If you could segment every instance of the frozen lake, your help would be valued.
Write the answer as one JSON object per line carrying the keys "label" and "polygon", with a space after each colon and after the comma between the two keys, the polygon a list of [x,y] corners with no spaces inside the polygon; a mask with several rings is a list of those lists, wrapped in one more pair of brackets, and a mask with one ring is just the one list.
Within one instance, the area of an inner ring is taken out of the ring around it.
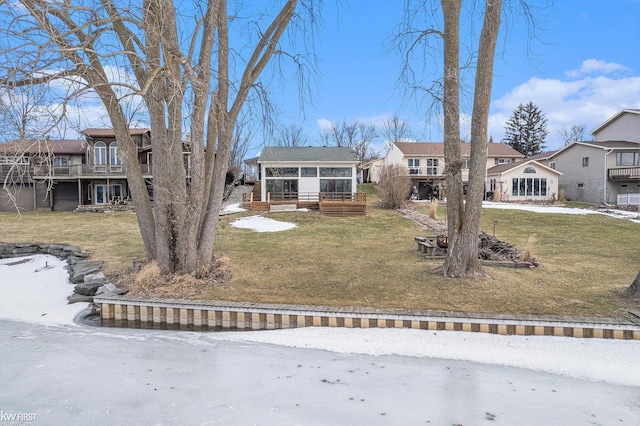
{"label": "frozen lake", "polygon": [[501,425],[640,424],[640,388],[581,379],[511,367],[450,360],[391,355],[342,354],[323,350],[296,348],[263,343],[230,341],[211,334],[188,332],[108,329],[79,326],[48,326],[1,319],[0,378],[0,408],[6,413],[37,413],[37,424],[48,425],[76,424],[117,425],[205,425],[212,424],[235,425],[472,425],[488,423]]}
{"label": "frozen lake", "polygon": [[66,297],[72,292],[62,260],[47,256],[35,256],[18,262],[6,258],[0,262],[0,425],[275,425],[548,425],[640,425],[640,370],[637,365],[640,341],[584,339],[544,336],[499,336],[490,334],[399,329],[357,329],[313,328],[248,332],[199,333],[195,332],[104,328],[74,324],[73,319],[87,304],[66,305]]}

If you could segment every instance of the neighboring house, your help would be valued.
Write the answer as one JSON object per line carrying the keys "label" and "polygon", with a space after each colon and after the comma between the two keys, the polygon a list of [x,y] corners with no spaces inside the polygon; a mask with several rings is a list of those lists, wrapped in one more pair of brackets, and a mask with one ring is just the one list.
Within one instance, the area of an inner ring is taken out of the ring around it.
{"label": "neighboring house", "polygon": [[261,201],[293,201],[318,202],[320,194],[334,194],[335,198],[352,197],[357,191],[357,170],[358,160],[353,149],[344,147],[265,147],[258,159]]}
{"label": "neighboring house", "polygon": [[596,141],[621,141],[636,142],[640,143],[640,109],[624,109],[613,116],[591,132]]}
{"label": "neighboring house", "polygon": [[[385,167],[399,167],[402,172],[411,178],[411,185],[417,187],[419,194],[419,199],[443,198],[445,194],[444,190],[445,178],[444,172],[445,168],[444,149],[444,143],[434,142],[394,142],[391,147],[384,161]],[[525,156],[503,143],[487,143],[487,162],[486,169],[502,164],[507,164],[519,161]],[[469,143],[460,142],[463,164],[463,183],[468,181],[469,166],[471,147]],[[488,191],[488,183],[486,185]]]}
{"label": "neighboring house", "polygon": [[[0,178],[8,183],[9,192],[15,196],[15,204],[22,210],[70,211],[87,206],[100,208],[116,203],[126,202],[130,196],[126,180],[126,173],[119,157],[118,142],[112,129],[87,129],[80,132],[85,136],[85,140],[73,140],[17,141],[0,144]],[[149,129],[130,129],[131,135],[138,150],[138,159],[142,166],[143,173],[150,189],[152,185],[152,165],[151,138]],[[0,210],[5,211],[15,210],[14,200],[3,190],[0,196]],[[188,155],[185,155],[185,164],[188,168]]]}
{"label": "neighboring house", "polygon": [[591,141],[587,142],[575,142],[554,154],[550,160],[556,170],[563,173],[559,188],[564,191],[564,196],[567,200],[595,204],[640,205],[640,142],[618,141]]}
{"label": "neighboring house", "polygon": [[559,178],[562,173],[532,159],[529,158],[523,161],[497,165],[487,170],[488,190],[487,198],[496,201],[554,201],[558,199],[559,189]]}
{"label": "neighboring house", "polygon": [[563,173],[559,186],[567,200],[595,204],[640,205],[640,109],[625,109],[616,114],[592,131],[595,141],[577,141],[553,154],[549,159],[549,166]]}
{"label": "neighboring house", "polygon": [[383,167],[385,159],[381,158],[366,163],[361,166],[362,179],[362,183],[379,183],[380,179],[380,175]]}

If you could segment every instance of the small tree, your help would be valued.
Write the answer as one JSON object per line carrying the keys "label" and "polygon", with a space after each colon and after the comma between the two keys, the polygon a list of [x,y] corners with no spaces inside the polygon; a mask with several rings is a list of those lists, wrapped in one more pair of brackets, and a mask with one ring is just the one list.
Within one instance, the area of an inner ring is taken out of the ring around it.
{"label": "small tree", "polygon": [[583,123],[579,125],[573,125],[569,128],[563,128],[558,131],[564,142],[565,147],[576,141],[580,141],[584,140],[584,135],[586,131],[586,127]]}
{"label": "small tree", "polygon": [[381,186],[380,197],[381,207],[389,209],[397,209],[402,207],[407,199],[409,194],[411,183],[409,177],[403,174],[401,168],[392,166],[382,168],[380,179],[380,188]]}
{"label": "small tree", "polygon": [[413,141],[415,137],[405,121],[401,120],[398,115],[394,115],[385,121],[380,128],[380,133],[384,140],[385,148],[388,148],[395,142]]}
{"label": "small tree", "polygon": [[543,112],[531,101],[525,105],[520,104],[513,113],[507,122],[505,128],[505,138],[501,141],[510,146],[517,151],[528,157],[542,152],[545,147],[545,140],[548,134],[547,125],[547,120]]}
{"label": "small tree", "polygon": [[290,124],[290,125],[282,127],[276,131],[276,134],[273,145],[275,146],[288,147],[295,147],[308,146],[309,144],[308,139],[303,130],[302,127],[296,124]]}
{"label": "small tree", "polygon": [[333,122],[329,128],[324,130],[321,134],[321,140],[324,145],[334,145],[340,147],[351,147],[356,153],[356,155],[361,164],[377,158],[377,155],[371,147],[372,141],[378,137],[378,132],[375,126],[367,124],[359,120],[355,120],[350,123],[343,121],[341,124]]}

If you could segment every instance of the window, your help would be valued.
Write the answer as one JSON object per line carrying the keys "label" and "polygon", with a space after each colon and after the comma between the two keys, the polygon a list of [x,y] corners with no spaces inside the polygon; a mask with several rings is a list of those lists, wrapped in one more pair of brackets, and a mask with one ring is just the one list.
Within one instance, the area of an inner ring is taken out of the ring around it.
{"label": "window", "polygon": [[550,168],[555,170],[556,168],[556,162],[550,162]]}
{"label": "window", "polygon": [[409,158],[408,161],[409,174],[420,174],[420,159],[414,158]]}
{"label": "window", "polygon": [[320,179],[320,192],[333,193],[352,193],[352,179]]}
{"label": "window", "polygon": [[490,179],[489,187],[489,191],[495,192],[497,186],[497,182],[496,179],[492,178],[493,179]]}
{"label": "window", "polygon": [[265,172],[267,177],[298,177],[298,167],[285,167],[283,168],[266,168]]}
{"label": "window", "polygon": [[518,196],[522,197],[529,196],[547,196],[547,178],[512,178],[512,196]]}
{"label": "window", "polygon": [[470,159],[466,158],[465,158],[463,159],[462,160],[462,167],[463,171],[464,169],[468,170],[470,167]]}
{"label": "window", "polygon": [[616,154],[616,166],[640,166],[640,153],[636,152],[620,152]]}
{"label": "window", "polygon": [[320,167],[320,177],[352,177],[352,168],[336,168]]}
{"label": "window", "polygon": [[110,164],[117,165],[123,164],[121,162],[121,161],[118,156],[118,143],[116,142],[112,142],[109,146],[109,158]]}
{"label": "window", "polygon": [[298,188],[298,179],[266,179],[266,186],[267,192],[271,194],[271,199],[286,199],[297,198]]}
{"label": "window", "polygon": [[94,164],[99,165],[103,165],[107,164],[106,159],[106,144],[103,142],[97,142],[94,146]]}
{"label": "window", "polygon": [[507,158],[499,158],[497,161],[498,164],[506,164],[511,163],[511,159]]}
{"label": "window", "polygon": [[427,159],[426,162],[426,174],[429,175],[438,175],[439,161],[439,159]]}
{"label": "window", "polygon": [[583,157],[582,160],[582,167],[588,167],[589,165],[589,157]]}
{"label": "window", "polygon": [[536,173],[536,169],[534,167],[530,166],[529,166],[524,169],[523,173],[528,174],[534,174]]}
{"label": "window", "polygon": [[304,177],[317,177],[318,172],[316,167],[302,167],[301,170],[301,176]]}
{"label": "window", "polygon": [[65,168],[69,167],[69,158],[65,156],[61,156],[63,157],[54,157],[53,162],[53,166],[56,167]]}

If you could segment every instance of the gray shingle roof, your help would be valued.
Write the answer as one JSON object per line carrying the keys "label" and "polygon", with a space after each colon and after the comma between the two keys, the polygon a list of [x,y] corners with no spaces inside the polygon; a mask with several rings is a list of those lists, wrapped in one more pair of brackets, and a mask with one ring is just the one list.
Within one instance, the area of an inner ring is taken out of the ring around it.
{"label": "gray shingle roof", "polygon": [[358,161],[354,151],[350,148],[344,147],[264,147],[258,159],[258,163],[267,162],[342,162],[357,163]]}

